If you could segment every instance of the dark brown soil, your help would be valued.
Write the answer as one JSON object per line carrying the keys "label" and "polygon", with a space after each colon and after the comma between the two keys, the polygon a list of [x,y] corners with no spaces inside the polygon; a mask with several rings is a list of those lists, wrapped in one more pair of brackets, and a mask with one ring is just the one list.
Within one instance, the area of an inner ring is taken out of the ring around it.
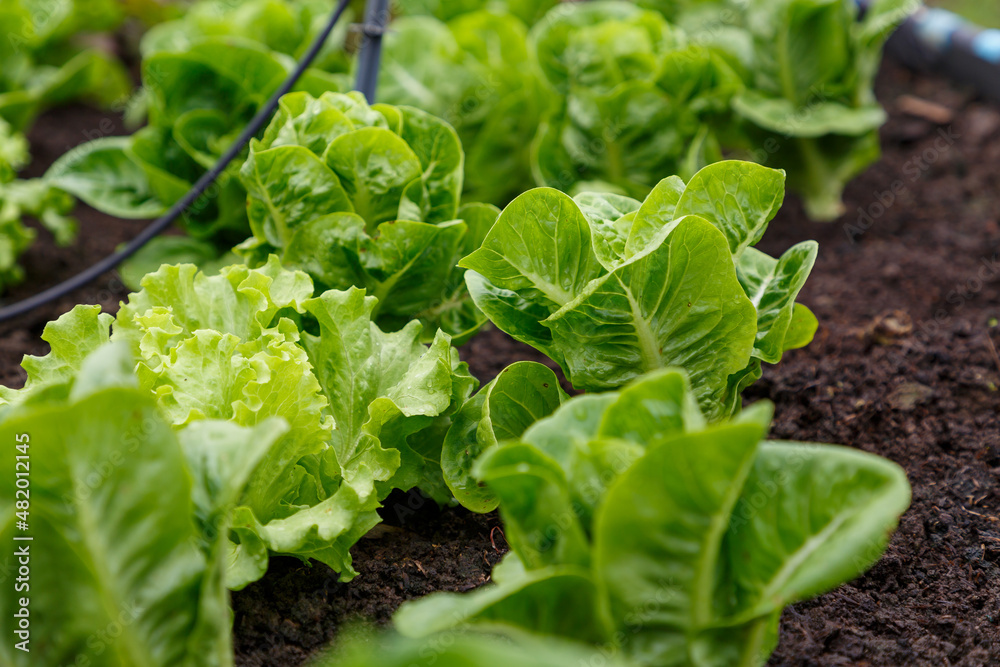
{"label": "dark brown soil", "polygon": [[[822,326],[812,346],[790,354],[747,393],[748,400],[771,399],[777,406],[773,437],[847,444],[892,458],[906,469],[913,487],[913,502],[882,561],[861,579],[785,612],[773,665],[979,666],[1000,664],[1000,360],[989,341],[1000,341],[1000,221],[1000,111],[941,80],[886,67],[878,91],[892,118],[883,131],[884,158],[847,189],[848,215],[832,225],[809,224],[791,197],[764,240],[763,249],[776,253],[807,237],[820,240],[820,259],[801,299],[817,313]],[[267,577],[233,596],[237,665],[298,666],[354,618],[384,624],[402,601],[436,590],[468,590],[484,583],[505,545],[495,515],[476,516],[459,509],[440,509],[416,495],[396,494],[383,511],[387,526],[352,549],[359,576],[347,585],[321,564],[308,567],[293,559],[274,559]],[[28,294],[84,267],[139,229],[133,223],[118,223],[85,211],[81,248],[59,251],[43,240],[27,258],[29,281],[11,296]],[[46,310],[0,328],[0,382],[19,385],[21,375],[14,365],[22,353],[42,353],[41,324],[77,302],[99,302],[111,309],[121,290],[108,280]],[[463,355],[484,383],[510,362],[541,356],[489,330],[464,347]],[[102,117],[74,110],[45,116],[31,138],[47,146],[37,162],[42,165]],[[942,126],[906,113],[905,95],[914,95],[950,108],[954,117]],[[859,220],[859,207],[873,217]],[[893,202],[887,194],[899,180]]]}
{"label": "dark brown soil", "polygon": [[[991,341],[1000,341],[995,318],[1000,317],[1000,174],[1000,113],[995,106],[979,103],[939,81],[892,69],[882,75],[878,92],[893,116],[883,132],[884,159],[850,186],[847,195],[850,213],[833,226],[809,226],[796,204],[785,206],[761,246],[773,252],[810,236],[820,240],[820,258],[801,299],[815,310],[822,326],[814,343],[766,371],[764,379],[748,392],[747,399],[770,398],[778,407],[771,437],[846,444],[891,458],[906,469],[913,488],[913,502],[882,561],[862,578],[820,598],[788,609],[782,618],[781,641],[771,665],[983,666],[1000,664],[1000,392],[1000,364]],[[955,111],[953,120],[941,126],[899,112],[904,93],[931,100]],[[852,243],[846,233],[859,225],[859,206],[873,216],[870,228]],[[896,180],[904,185],[893,204],[885,193]]]}
{"label": "dark brown soil", "polygon": [[440,590],[469,591],[487,582],[492,568],[507,549],[497,514],[477,515],[461,509],[442,509],[415,490],[408,493],[396,492],[388,498],[380,512],[384,522],[351,550],[358,577],[349,584],[338,583],[336,573],[320,563],[309,566],[294,558],[273,558],[264,579],[233,595],[236,662],[243,667],[265,667],[301,664],[314,652],[326,646],[346,621],[387,623],[401,602]]}

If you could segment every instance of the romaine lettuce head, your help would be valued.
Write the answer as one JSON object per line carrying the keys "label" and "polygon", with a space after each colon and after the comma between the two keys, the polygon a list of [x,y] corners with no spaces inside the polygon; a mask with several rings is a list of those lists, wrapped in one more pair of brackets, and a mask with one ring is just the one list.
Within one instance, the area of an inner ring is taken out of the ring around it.
{"label": "romaine lettuce head", "polygon": [[468,298],[458,258],[477,248],[498,214],[498,209],[478,203],[459,207],[464,161],[461,145],[451,125],[413,107],[369,106],[361,95],[328,93],[316,98],[304,93],[286,95],[261,140],[254,140],[240,176],[249,195],[248,210],[253,236],[237,248],[251,266],[260,266],[270,254],[277,254],[286,267],[308,272],[320,289],[363,288],[378,299],[372,318],[386,329],[396,329],[417,318],[431,331],[439,327],[460,340],[469,337],[484,321]]}
{"label": "romaine lettuce head", "polygon": [[448,121],[457,131],[466,155],[464,190],[467,200],[503,205],[534,184],[530,165],[531,141],[546,110],[553,102],[551,93],[542,81],[528,44],[528,32],[521,20],[505,12],[491,9],[463,14],[445,23],[428,16],[407,16],[394,21],[386,38],[379,78],[378,97],[382,102],[418,107]]}
{"label": "romaine lettuce head", "polygon": [[906,0],[881,0],[865,4],[863,11],[857,3],[834,0],[766,0],[754,3],[737,0],[686,0],[639,3],[656,9],[698,37],[701,46],[724,54],[743,80],[743,88],[732,97],[733,122],[724,142],[727,148],[745,150],[758,161],[787,170],[790,188],[802,195],[808,216],[824,222],[843,213],[842,195],[845,184],[879,158],[878,130],[887,117],[874,97],[873,86],[884,43],[899,23],[918,6]]}
{"label": "romaine lettuce head", "polygon": [[461,261],[474,302],[496,326],[554,359],[577,390],[598,391],[618,388],[644,373],[668,366],[682,367],[688,373],[703,411],[714,420],[738,411],[740,391],[760,376],[760,363],[778,363],[784,351],[806,345],[816,330],[815,317],[795,300],[814,264],[817,250],[815,242],[799,243],[776,260],[754,248],[783,201],[785,173],[749,163],[728,161],[705,167],[686,184],[676,176],[662,180],[644,201],[607,193],[581,193],[575,199],[547,187],[530,191],[509,204],[485,238],[481,248]]}
{"label": "romaine lettuce head", "polygon": [[728,62],[716,51],[692,44],[684,31],[669,24],[661,15],[626,2],[603,1],[555,8],[532,30],[531,39],[538,66],[560,101],[546,117],[535,138],[532,161],[536,182],[573,194],[589,190],[601,190],[643,199],[664,175],[692,176],[700,167],[722,159],[715,130],[729,117],[729,102],[743,84]]}
{"label": "romaine lettuce head", "polygon": [[642,376],[619,392],[575,397],[513,439],[487,450],[476,462],[472,474],[498,498],[511,553],[493,570],[492,583],[470,594],[438,593],[404,604],[394,618],[396,628],[407,637],[431,637],[442,631],[528,633],[591,644],[639,665],[691,667],[698,665],[763,665],[777,642],[778,622],[783,606],[824,592],[859,575],[878,559],[911,496],[905,473],[894,462],[839,446],[764,441],[773,408],[768,404],[753,405],[735,419],[709,424],[683,371],[663,369]]}

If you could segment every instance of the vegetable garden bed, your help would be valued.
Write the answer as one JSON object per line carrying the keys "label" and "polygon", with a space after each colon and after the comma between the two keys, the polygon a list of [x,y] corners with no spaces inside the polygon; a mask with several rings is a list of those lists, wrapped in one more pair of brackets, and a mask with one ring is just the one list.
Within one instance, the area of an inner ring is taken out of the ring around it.
{"label": "vegetable garden bed", "polygon": [[[772,223],[760,249],[776,255],[805,238],[819,240],[820,257],[800,299],[816,313],[821,327],[812,345],[792,353],[746,393],[749,400],[769,398],[777,405],[772,437],[846,444],[890,458],[906,468],[914,496],[885,557],[861,579],[784,612],[780,644],[771,665],[985,665],[1000,662],[1000,501],[999,362],[987,340],[1000,316],[1000,180],[994,168],[1000,158],[1000,112],[939,79],[917,77],[890,65],[883,69],[877,93],[892,117],[882,131],[884,157],[846,190],[847,216],[828,226],[808,222],[797,202],[789,201]],[[351,550],[360,576],[345,585],[323,564],[306,567],[294,559],[274,558],[266,577],[233,595],[237,665],[296,665],[324,646],[354,617],[385,624],[401,602],[438,590],[466,591],[484,584],[506,547],[496,514],[474,515],[462,509],[439,510],[432,501],[396,492],[381,511],[385,524]],[[79,246],[58,250],[44,233],[23,259],[27,280],[8,294],[11,300],[32,293],[89,265],[135,233],[136,225],[83,210]],[[46,352],[39,335],[44,324],[77,303],[99,303],[111,312],[127,291],[108,275],[96,285],[0,327],[0,383],[18,387],[23,380],[20,356]],[[47,113],[33,129],[34,173],[95,132],[118,133],[122,130],[110,117],[75,107]],[[462,356],[484,384],[510,363],[523,359],[546,361],[539,353],[491,329],[464,346]],[[904,94],[935,101],[953,112],[935,123],[914,114]]]}

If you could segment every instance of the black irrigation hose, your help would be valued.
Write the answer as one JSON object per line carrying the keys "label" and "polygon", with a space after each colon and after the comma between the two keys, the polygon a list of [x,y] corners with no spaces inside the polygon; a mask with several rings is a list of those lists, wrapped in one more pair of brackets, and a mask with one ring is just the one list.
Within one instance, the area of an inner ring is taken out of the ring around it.
{"label": "black irrigation hose", "polygon": [[350,0],[340,0],[327,24],[297,65],[295,69],[248,125],[214,167],[200,178],[183,199],[174,204],[167,213],[149,225],[123,248],[67,280],[19,302],[0,308],[0,323],[29,312],[86,285],[112,269],[135,253],[149,241],[173,224],[190,205],[195,202],[222,173],[271,117],[278,105],[280,98],[289,92],[304,72],[315,59],[348,6]]}
{"label": "black irrigation hose", "polygon": [[381,56],[381,44],[384,32],[389,19],[389,0],[368,0],[362,29],[364,38],[359,56],[359,65],[356,85],[356,89],[364,94],[370,105],[374,103]]}

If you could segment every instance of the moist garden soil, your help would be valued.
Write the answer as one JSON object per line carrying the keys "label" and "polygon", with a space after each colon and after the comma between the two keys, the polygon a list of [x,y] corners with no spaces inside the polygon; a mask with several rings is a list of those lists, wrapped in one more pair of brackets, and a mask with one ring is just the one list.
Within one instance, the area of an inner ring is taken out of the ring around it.
{"label": "moist garden soil", "polygon": [[[800,298],[821,321],[815,341],[806,349],[791,353],[746,393],[747,401],[768,399],[777,404],[773,438],[845,444],[887,457],[905,467],[913,488],[913,501],[883,559],[861,578],[819,598],[788,608],[782,618],[780,643],[771,665],[983,666],[1000,664],[1000,362],[995,350],[1000,339],[1000,109],[947,82],[886,65],[877,90],[891,117],[882,131],[884,158],[847,188],[847,214],[833,225],[807,222],[796,198],[790,197],[760,246],[774,255],[807,238],[820,241],[819,261]],[[243,667],[300,665],[356,621],[386,624],[401,602],[439,590],[467,591],[484,584],[506,547],[496,514],[480,516],[455,508],[441,509],[416,493],[396,493],[384,504],[384,523],[351,550],[359,576],[344,584],[325,566],[276,557],[264,579],[233,595],[236,662]],[[45,231],[24,259],[28,280],[8,294],[10,300],[26,296],[80,271],[138,232],[139,223],[117,221],[81,206],[81,240],[70,249],[57,249]],[[99,303],[112,313],[126,291],[111,273],[92,286],[0,328],[0,382],[18,387],[25,377],[18,366],[22,354],[44,354],[46,347],[39,337],[44,323],[78,303]],[[94,136],[123,133],[119,121],[79,106],[47,113],[32,131],[36,174],[67,149]],[[484,384],[510,362],[542,357],[494,330],[482,333],[461,351]]]}

